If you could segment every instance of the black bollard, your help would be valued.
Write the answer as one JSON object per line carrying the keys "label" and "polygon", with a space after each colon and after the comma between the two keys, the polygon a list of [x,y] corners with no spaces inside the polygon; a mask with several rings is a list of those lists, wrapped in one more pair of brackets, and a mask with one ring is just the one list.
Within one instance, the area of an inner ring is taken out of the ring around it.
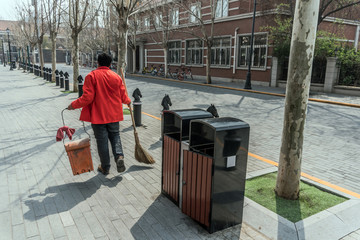
{"label": "black bollard", "polygon": [[34,72],[33,65],[30,65],[30,69],[29,67],[30,71],[30,73],[33,73]]}
{"label": "black bollard", "polygon": [[56,68],[55,75],[56,82],[55,80],[56,86],[59,86],[60,82],[59,84],[59,72]]}
{"label": "black bollard", "polygon": [[69,91],[69,75],[66,71],[64,75],[65,77],[65,91]]}
{"label": "black bollard", "polygon": [[142,103],[141,103],[140,99],[142,96],[142,95],[139,89],[137,87],[134,91],[132,96],[134,97],[133,106],[133,112],[135,124],[135,126],[140,126],[142,125],[141,120],[141,107]]}
{"label": "black bollard", "polygon": [[43,79],[46,80],[46,69],[47,68],[43,67]]}
{"label": "black bollard", "polygon": [[64,80],[63,71],[61,71],[59,72],[60,78],[59,77],[60,82],[60,88],[64,88]]}
{"label": "black bollard", "polygon": [[52,69],[50,68],[48,68],[47,81],[51,82],[52,74]]}
{"label": "black bollard", "polygon": [[78,81],[78,97],[80,98],[82,96],[83,92],[83,87],[84,81],[83,83],[83,78],[80,74],[77,79]]}

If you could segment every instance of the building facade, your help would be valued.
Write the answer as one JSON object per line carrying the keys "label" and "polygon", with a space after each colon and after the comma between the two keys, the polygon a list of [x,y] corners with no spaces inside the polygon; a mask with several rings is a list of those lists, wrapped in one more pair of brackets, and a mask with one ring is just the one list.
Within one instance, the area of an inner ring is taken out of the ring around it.
{"label": "building facade", "polygon": [[[237,0],[217,0],[212,7],[210,1],[184,1],[180,4],[161,3],[151,6],[140,13],[137,20],[138,28],[136,33],[137,45],[136,54],[131,54],[131,49],[128,50],[128,71],[134,69],[141,72],[144,67],[158,66],[163,65],[167,62],[171,71],[177,68],[190,68],[195,78],[205,79],[206,73],[206,64],[208,55],[205,35],[210,36],[212,30],[214,39],[209,60],[211,64],[210,71],[212,79],[228,81],[245,81],[248,68],[248,58],[250,54],[250,43],[252,28],[254,8],[254,0],[241,1]],[[253,54],[251,54],[251,65],[252,83],[260,85],[270,86],[271,82],[272,58],[272,47],[269,34],[264,27],[276,25],[274,19],[277,14],[289,14],[279,12],[278,6],[282,1],[262,1],[256,6],[255,17]],[[341,30],[343,37],[340,41],[345,41],[358,49],[359,43],[360,21],[326,17],[319,26],[319,29],[336,32]],[[215,16],[212,22],[211,16]]]}

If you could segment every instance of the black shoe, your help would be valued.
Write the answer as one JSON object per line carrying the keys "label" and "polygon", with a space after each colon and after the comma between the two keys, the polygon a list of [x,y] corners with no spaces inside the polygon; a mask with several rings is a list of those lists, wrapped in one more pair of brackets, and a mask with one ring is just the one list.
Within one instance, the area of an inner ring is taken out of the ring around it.
{"label": "black shoe", "polygon": [[125,171],[126,169],[126,168],[124,164],[124,158],[125,157],[121,156],[116,160],[117,167],[117,171],[120,173]]}
{"label": "black shoe", "polygon": [[109,170],[107,170],[107,171],[102,168],[101,165],[102,164],[99,165],[97,170],[103,174],[104,175],[108,175],[109,174]]}

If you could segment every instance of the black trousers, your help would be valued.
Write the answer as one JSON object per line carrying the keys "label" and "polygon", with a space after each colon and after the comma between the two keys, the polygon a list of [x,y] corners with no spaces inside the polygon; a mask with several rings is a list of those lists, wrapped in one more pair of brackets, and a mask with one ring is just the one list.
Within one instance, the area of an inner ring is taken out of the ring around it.
{"label": "black trousers", "polygon": [[124,156],[120,137],[119,128],[119,122],[113,122],[115,123],[99,124],[91,124],[96,139],[98,152],[100,159],[102,168],[106,171],[110,169],[110,157],[109,152],[108,141],[110,140],[112,151],[115,161],[116,161],[119,156]]}

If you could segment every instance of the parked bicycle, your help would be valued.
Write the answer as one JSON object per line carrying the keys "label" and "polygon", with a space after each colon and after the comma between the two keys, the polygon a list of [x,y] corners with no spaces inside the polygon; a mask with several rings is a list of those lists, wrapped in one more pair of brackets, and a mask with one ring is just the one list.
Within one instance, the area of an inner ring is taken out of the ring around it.
{"label": "parked bicycle", "polygon": [[160,64],[159,69],[157,73],[157,75],[162,77],[165,76],[165,72],[164,68],[162,64]]}
{"label": "parked bicycle", "polygon": [[170,77],[174,79],[178,79],[178,75],[179,75],[178,69],[177,69],[173,72],[172,72],[169,64],[168,74]]}
{"label": "parked bicycle", "polygon": [[186,80],[190,79],[193,80],[193,76],[191,72],[191,68],[184,69],[186,68],[184,66],[182,69],[182,73],[181,71],[178,75],[178,80]]}
{"label": "parked bicycle", "polygon": [[143,74],[151,73],[150,74],[154,71],[154,66],[152,63],[150,70],[148,67],[144,67],[142,71],[142,75]]}

